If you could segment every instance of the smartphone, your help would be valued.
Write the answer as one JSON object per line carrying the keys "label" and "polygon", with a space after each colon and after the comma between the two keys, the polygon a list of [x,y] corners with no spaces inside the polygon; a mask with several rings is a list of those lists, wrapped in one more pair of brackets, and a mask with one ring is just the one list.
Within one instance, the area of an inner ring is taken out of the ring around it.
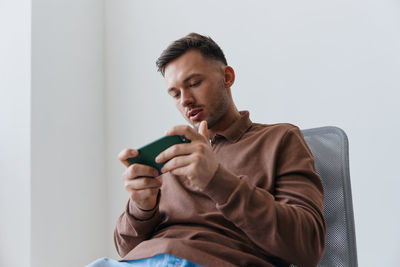
{"label": "smartphone", "polygon": [[169,147],[176,144],[185,143],[190,143],[191,141],[184,136],[175,135],[173,136],[165,136],[154,141],[153,142],[138,149],[139,155],[134,158],[128,158],[128,162],[131,164],[137,163],[147,165],[156,168],[161,174],[161,169],[166,162],[160,163],[156,163],[155,160],[158,154],[165,150]]}

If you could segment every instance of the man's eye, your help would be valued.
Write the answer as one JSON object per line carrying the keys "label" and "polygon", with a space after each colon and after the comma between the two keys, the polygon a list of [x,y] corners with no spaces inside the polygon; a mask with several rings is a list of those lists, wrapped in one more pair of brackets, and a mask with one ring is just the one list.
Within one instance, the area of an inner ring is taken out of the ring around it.
{"label": "man's eye", "polygon": [[196,82],[192,84],[189,85],[189,87],[195,87],[199,85],[200,85],[201,81],[197,81],[199,82]]}
{"label": "man's eye", "polygon": [[179,98],[180,94],[178,91],[177,93],[173,94],[172,93],[172,97],[176,99]]}

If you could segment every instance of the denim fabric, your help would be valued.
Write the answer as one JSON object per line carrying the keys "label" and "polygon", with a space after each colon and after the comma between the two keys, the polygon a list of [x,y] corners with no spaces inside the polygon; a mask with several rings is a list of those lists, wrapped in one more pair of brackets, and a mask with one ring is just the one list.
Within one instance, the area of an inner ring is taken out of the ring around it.
{"label": "denim fabric", "polygon": [[184,259],[172,255],[166,254],[160,254],[153,257],[137,260],[125,261],[119,262],[109,258],[102,258],[98,259],[86,266],[87,267],[201,267],[201,266]]}

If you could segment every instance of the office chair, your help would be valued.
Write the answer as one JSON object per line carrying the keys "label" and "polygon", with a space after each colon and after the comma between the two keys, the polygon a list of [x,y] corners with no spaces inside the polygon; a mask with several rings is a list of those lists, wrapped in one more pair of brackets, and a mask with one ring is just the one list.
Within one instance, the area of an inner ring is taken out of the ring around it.
{"label": "office chair", "polygon": [[303,135],[314,156],[316,169],[322,181],[325,193],[324,212],[327,230],[326,245],[324,254],[321,261],[318,266],[336,266],[351,267],[358,266],[352,200],[349,169],[348,144],[348,140],[344,131],[336,127],[323,127],[318,128],[302,130]]}

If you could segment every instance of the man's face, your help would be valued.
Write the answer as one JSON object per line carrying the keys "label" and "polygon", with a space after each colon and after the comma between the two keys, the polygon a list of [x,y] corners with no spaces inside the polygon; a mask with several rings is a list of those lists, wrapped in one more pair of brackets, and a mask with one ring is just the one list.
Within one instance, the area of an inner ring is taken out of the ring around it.
{"label": "man's face", "polygon": [[221,118],[228,111],[230,100],[227,90],[224,84],[224,78],[223,65],[216,61],[204,58],[198,50],[190,50],[181,56],[167,64],[165,70],[165,78],[169,94],[173,97],[177,108],[188,122],[197,128],[202,120],[206,120],[208,124],[208,128],[212,128]]}

